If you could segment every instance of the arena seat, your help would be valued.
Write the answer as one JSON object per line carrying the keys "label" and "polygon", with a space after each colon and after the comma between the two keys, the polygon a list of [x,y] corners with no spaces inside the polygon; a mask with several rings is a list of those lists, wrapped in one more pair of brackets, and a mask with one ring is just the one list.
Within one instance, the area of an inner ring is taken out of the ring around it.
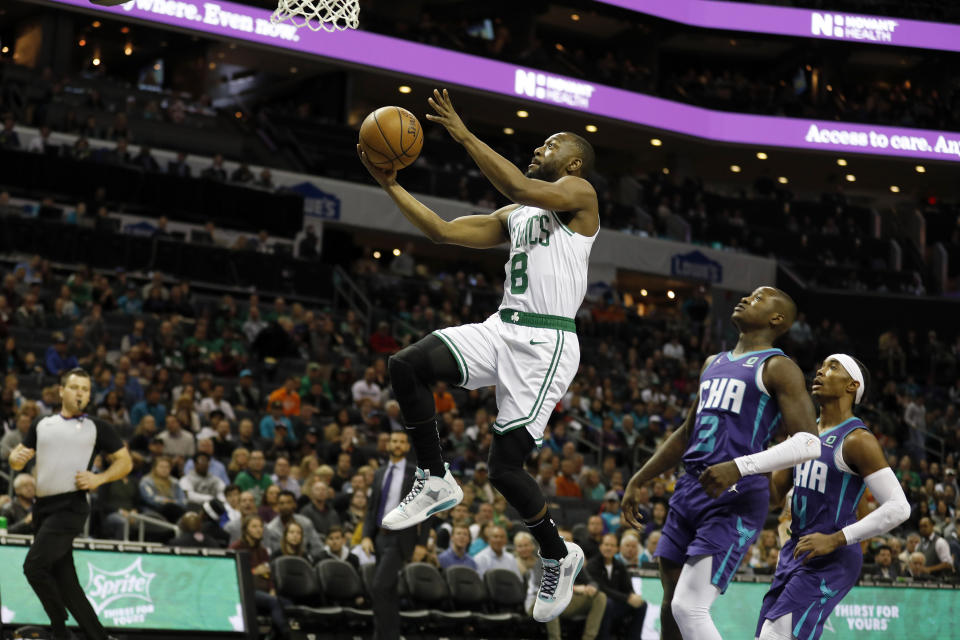
{"label": "arena seat", "polygon": [[450,623],[459,624],[471,618],[471,611],[447,611],[450,595],[447,585],[437,569],[429,564],[420,562],[406,565],[402,572],[409,591],[411,601],[417,606],[428,608],[431,620],[444,627]]}
{"label": "arena seat", "polygon": [[507,612],[490,613],[484,612],[488,604],[488,594],[482,578],[474,569],[464,566],[452,566],[444,570],[444,575],[449,591],[451,600],[455,608],[471,611],[473,620],[482,625],[499,625],[516,621],[518,614]]}
{"label": "arena seat", "polygon": [[285,608],[286,615],[297,620],[302,628],[323,627],[334,625],[341,619],[344,613],[340,606],[310,606],[322,604],[322,593],[313,568],[305,559],[293,556],[282,556],[271,562],[278,595],[291,599],[295,604]]}
{"label": "arena seat", "polygon": [[363,626],[369,626],[373,621],[373,611],[369,608],[359,608],[355,606],[358,599],[365,597],[363,585],[360,577],[350,563],[337,559],[327,559],[320,562],[316,567],[316,573],[320,583],[324,599],[328,603],[337,605],[342,608],[348,625],[352,627],[356,624]]}

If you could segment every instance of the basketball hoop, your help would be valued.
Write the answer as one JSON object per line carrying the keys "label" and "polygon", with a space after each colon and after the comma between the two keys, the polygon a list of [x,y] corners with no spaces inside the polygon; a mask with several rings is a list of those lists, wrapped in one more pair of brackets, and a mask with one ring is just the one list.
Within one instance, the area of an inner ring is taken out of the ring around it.
{"label": "basketball hoop", "polygon": [[275,24],[288,21],[298,28],[307,27],[314,31],[324,30],[330,32],[358,28],[359,0],[279,0],[277,8],[271,16],[271,22]]}

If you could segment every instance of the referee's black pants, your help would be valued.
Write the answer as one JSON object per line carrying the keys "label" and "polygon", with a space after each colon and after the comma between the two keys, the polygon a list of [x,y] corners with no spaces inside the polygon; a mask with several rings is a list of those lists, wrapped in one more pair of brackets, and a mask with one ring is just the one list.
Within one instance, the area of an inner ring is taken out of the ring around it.
{"label": "referee's black pants", "polygon": [[399,640],[401,621],[399,611],[399,600],[398,593],[399,573],[404,565],[404,557],[400,542],[400,536],[405,533],[381,529],[375,539],[376,566],[371,587],[372,607],[374,614],[375,631],[374,636],[375,640]]}
{"label": "referee's black pants", "polygon": [[23,566],[25,576],[37,595],[50,620],[55,635],[64,635],[68,609],[88,640],[105,640],[107,635],[80,584],[73,560],[73,539],[82,532],[89,509],[83,494],[66,500],[57,495],[54,501],[38,500],[34,510],[35,536]]}

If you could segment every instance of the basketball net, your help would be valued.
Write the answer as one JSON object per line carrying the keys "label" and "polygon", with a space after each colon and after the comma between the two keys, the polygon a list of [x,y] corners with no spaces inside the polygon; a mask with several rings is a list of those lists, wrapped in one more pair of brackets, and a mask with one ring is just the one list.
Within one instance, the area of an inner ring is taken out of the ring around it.
{"label": "basketball net", "polygon": [[298,28],[307,27],[314,31],[324,30],[330,32],[358,28],[359,0],[279,0],[277,8],[271,16],[271,22],[275,24],[288,21]]}

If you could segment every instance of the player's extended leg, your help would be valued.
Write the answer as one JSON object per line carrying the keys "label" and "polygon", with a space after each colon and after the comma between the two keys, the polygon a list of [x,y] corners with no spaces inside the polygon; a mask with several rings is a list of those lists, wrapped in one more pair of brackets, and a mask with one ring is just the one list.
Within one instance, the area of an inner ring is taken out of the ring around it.
{"label": "player's extended leg", "polygon": [[462,500],[462,491],[446,468],[442,457],[432,385],[438,381],[456,384],[460,382],[461,376],[457,363],[447,346],[437,337],[431,334],[389,358],[388,364],[392,387],[403,416],[405,426],[418,460],[417,477],[412,490],[399,505],[383,518],[382,525],[388,529],[403,529],[417,524],[437,512],[452,508]]}
{"label": "player's extended leg", "polygon": [[713,603],[720,594],[720,589],[710,581],[714,558],[708,554],[690,558],[683,567],[672,598],[671,611],[684,640],[722,640],[720,635],[710,616],[710,609]]}
{"label": "player's extended leg", "polygon": [[535,446],[535,441],[526,428],[519,427],[502,434],[495,433],[488,461],[490,482],[520,514],[529,530],[539,544],[544,570],[539,593],[534,605],[533,617],[540,622],[548,622],[561,614],[570,602],[574,580],[582,567],[585,556],[579,546],[564,541],[548,511],[545,497],[534,479],[523,467],[523,462]]}
{"label": "player's extended leg", "polygon": [[786,614],[774,620],[765,620],[757,640],[794,640],[794,636],[792,630],[792,614]]}
{"label": "player's extended leg", "polygon": [[675,592],[683,566],[661,556],[658,558],[660,576],[663,589],[663,600],[661,606],[661,640],[682,640],[681,634],[673,615],[672,604]]}

